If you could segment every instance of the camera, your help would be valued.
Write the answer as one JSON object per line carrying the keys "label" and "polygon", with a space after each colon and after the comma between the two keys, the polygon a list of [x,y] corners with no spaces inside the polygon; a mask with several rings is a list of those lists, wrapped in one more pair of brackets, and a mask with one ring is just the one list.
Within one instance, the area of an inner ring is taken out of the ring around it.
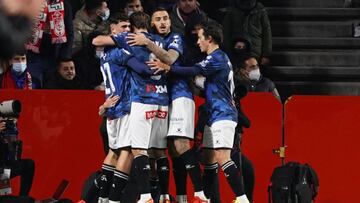
{"label": "camera", "polygon": [[15,118],[18,118],[20,114],[21,110],[21,102],[18,100],[7,100],[9,101],[4,101],[0,103],[0,117],[2,117],[2,120],[0,120],[1,121],[5,122],[5,130],[0,132],[0,135],[7,136],[15,136],[18,134],[18,130],[16,125]]}
{"label": "camera", "polygon": [[21,104],[19,100],[8,100],[0,103],[0,115],[1,119],[0,122],[5,122],[5,129],[0,132],[0,169],[6,161],[20,160],[21,156],[22,148],[22,141],[18,139],[17,134],[18,136],[18,130],[16,120],[19,116],[21,111]]}

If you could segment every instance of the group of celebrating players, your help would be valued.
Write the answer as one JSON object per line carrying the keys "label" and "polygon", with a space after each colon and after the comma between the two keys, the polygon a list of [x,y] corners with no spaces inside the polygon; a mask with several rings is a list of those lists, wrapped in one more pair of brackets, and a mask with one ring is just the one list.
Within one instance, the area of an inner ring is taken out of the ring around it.
{"label": "group of celebrating players", "polygon": [[[227,55],[218,47],[222,42],[222,29],[220,25],[211,21],[197,25],[195,31],[198,37],[197,44],[206,57],[198,63],[185,67],[182,62],[186,49],[182,35],[172,32],[169,15],[165,9],[159,8],[153,12],[151,18],[143,12],[135,12],[129,18],[131,30],[126,25],[122,31],[109,36],[102,35],[93,39],[93,44],[104,49],[104,53],[100,60],[105,86],[106,101],[100,108],[100,114],[107,116],[107,128],[110,150],[103,162],[101,176],[95,180],[99,189],[99,203],[120,203],[122,192],[129,180],[132,168],[137,182],[140,195],[138,202],[143,203],[154,203],[150,190],[150,176],[158,176],[161,194],[158,201],[162,203],[170,203],[169,186],[169,162],[166,152],[166,148],[171,158],[177,194],[176,202],[182,203],[187,202],[186,187],[186,176],[190,176],[194,189],[194,202],[213,202],[212,196],[214,183],[220,165],[236,198],[233,202],[238,203],[250,203],[245,194],[241,175],[235,164],[231,159],[230,154],[233,145],[238,113],[233,101],[234,86],[232,65]],[[204,90],[207,119],[203,137],[203,154],[204,172],[200,169],[200,164],[190,142],[194,137],[194,127],[195,107],[192,88],[193,78],[197,79],[194,83]],[[156,33],[149,33],[150,25]]]}

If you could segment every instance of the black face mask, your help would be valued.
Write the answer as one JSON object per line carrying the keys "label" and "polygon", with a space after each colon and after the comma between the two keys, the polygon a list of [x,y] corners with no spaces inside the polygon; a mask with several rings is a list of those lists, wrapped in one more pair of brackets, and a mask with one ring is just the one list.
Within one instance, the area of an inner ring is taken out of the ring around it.
{"label": "black face mask", "polygon": [[247,49],[233,49],[233,56],[236,57],[241,57],[241,58],[245,56],[248,52]]}

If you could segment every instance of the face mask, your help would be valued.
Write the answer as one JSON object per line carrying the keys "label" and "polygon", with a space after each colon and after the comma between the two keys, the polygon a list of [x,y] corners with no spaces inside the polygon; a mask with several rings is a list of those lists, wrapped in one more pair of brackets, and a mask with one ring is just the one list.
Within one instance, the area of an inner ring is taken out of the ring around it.
{"label": "face mask", "polygon": [[22,63],[13,63],[12,68],[15,73],[19,74],[19,75],[25,71],[26,67],[26,63],[20,62]]}
{"label": "face mask", "polygon": [[104,55],[104,51],[100,50],[97,50],[95,56],[95,57],[99,59]]}
{"label": "face mask", "polygon": [[110,15],[110,11],[108,8],[105,12],[99,15],[103,21],[109,20],[108,19]]}
{"label": "face mask", "polygon": [[249,78],[250,80],[259,81],[261,73],[260,75],[260,69],[256,69],[249,72]]}
{"label": "face mask", "polygon": [[247,54],[247,50],[245,49],[234,49],[234,53],[233,51],[235,57],[243,57]]}

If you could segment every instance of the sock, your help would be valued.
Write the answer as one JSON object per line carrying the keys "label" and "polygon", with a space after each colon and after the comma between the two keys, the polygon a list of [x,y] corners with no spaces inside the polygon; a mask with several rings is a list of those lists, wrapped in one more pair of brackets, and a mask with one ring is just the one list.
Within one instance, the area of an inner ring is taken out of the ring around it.
{"label": "sock", "polygon": [[174,157],[176,158],[172,158],[173,168],[173,174],[175,182],[176,188],[176,194],[179,196],[186,196],[187,192],[186,188],[187,184],[187,172],[185,166],[185,165],[182,159],[178,157]]}
{"label": "sock", "polygon": [[160,186],[161,194],[168,194],[169,180],[169,162],[167,157],[162,157],[156,160],[157,168],[157,173],[159,178],[159,182]]}
{"label": "sock", "polygon": [[194,154],[192,149],[190,149],[179,156],[183,159],[183,160],[185,164],[185,167],[190,176],[191,179],[194,187],[194,191],[196,192],[201,191],[203,190],[202,185],[201,172],[199,163],[195,157],[195,154]]}
{"label": "sock", "polygon": [[102,174],[100,172],[99,174],[95,174],[97,175],[86,194],[82,198],[85,202],[89,202],[93,201],[94,197],[95,199],[97,195],[98,197],[99,189],[98,182],[100,179]]}
{"label": "sock", "polygon": [[215,181],[217,181],[218,177],[218,164],[216,163],[212,164],[209,164],[205,165],[204,170],[204,175],[203,179],[204,183],[204,192],[207,198],[210,198],[211,200],[215,199],[214,196],[215,190],[217,190],[220,188],[216,187],[215,189]]}
{"label": "sock", "polygon": [[160,196],[159,201],[163,201],[162,202],[166,200],[170,200],[170,195],[166,194],[164,194]]}
{"label": "sock", "polygon": [[153,177],[151,179],[150,177],[150,182],[151,194],[152,198],[153,196],[154,201],[158,200],[159,199],[161,194],[159,186],[159,179],[157,177]]}
{"label": "sock", "polygon": [[236,200],[238,200],[242,202],[249,202],[249,201],[246,195],[245,194],[237,197],[236,196]]}
{"label": "sock", "polygon": [[109,200],[112,201],[120,201],[120,196],[121,198],[122,191],[125,187],[129,179],[129,174],[127,174],[117,170],[115,170],[113,180],[112,185],[110,189],[109,196]]}
{"label": "sock", "polygon": [[244,187],[240,175],[239,177],[239,172],[235,164],[232,160],[231,160],[222,165],[222,170],[223,170],[229,184],[236,196],[237,197],[241,196],[245,194],[244,189]]}
{"label": "sock", "polygon": [[203,200],[206,200],[207,199],[203,191],[199,191],[194,193],[194,197],[198,197]]}
{"label": "sock", "polygon": [[149,160],[148,156],[142,155],[140,155],[133,160],[133,162],[135,166],[135,177],[137,181],[139,188],[139,193],[142,194],[150,194],[150,167]]}
{"label": "sock", "polygon": [[110,165],[104,164],[102,166],[102,174],[100,179],[98,183],[100,189],[99,192],[99,197],[102,198],[108,198],[109,196],[109,191],[112,181],[114,173],[115,167]]}
{"label": "sock", "polygon": [[152,198],[150,193],[145,193],[147,194],[142,194],[141,193],[140,198],[138,202],[138,203],[141,202],[145,202]]}
{"label": "sock", "polygon": [[177,195],[176,199],[177,201],[175,202],[180,203],[188,203],[187,199],[187,195]]}

